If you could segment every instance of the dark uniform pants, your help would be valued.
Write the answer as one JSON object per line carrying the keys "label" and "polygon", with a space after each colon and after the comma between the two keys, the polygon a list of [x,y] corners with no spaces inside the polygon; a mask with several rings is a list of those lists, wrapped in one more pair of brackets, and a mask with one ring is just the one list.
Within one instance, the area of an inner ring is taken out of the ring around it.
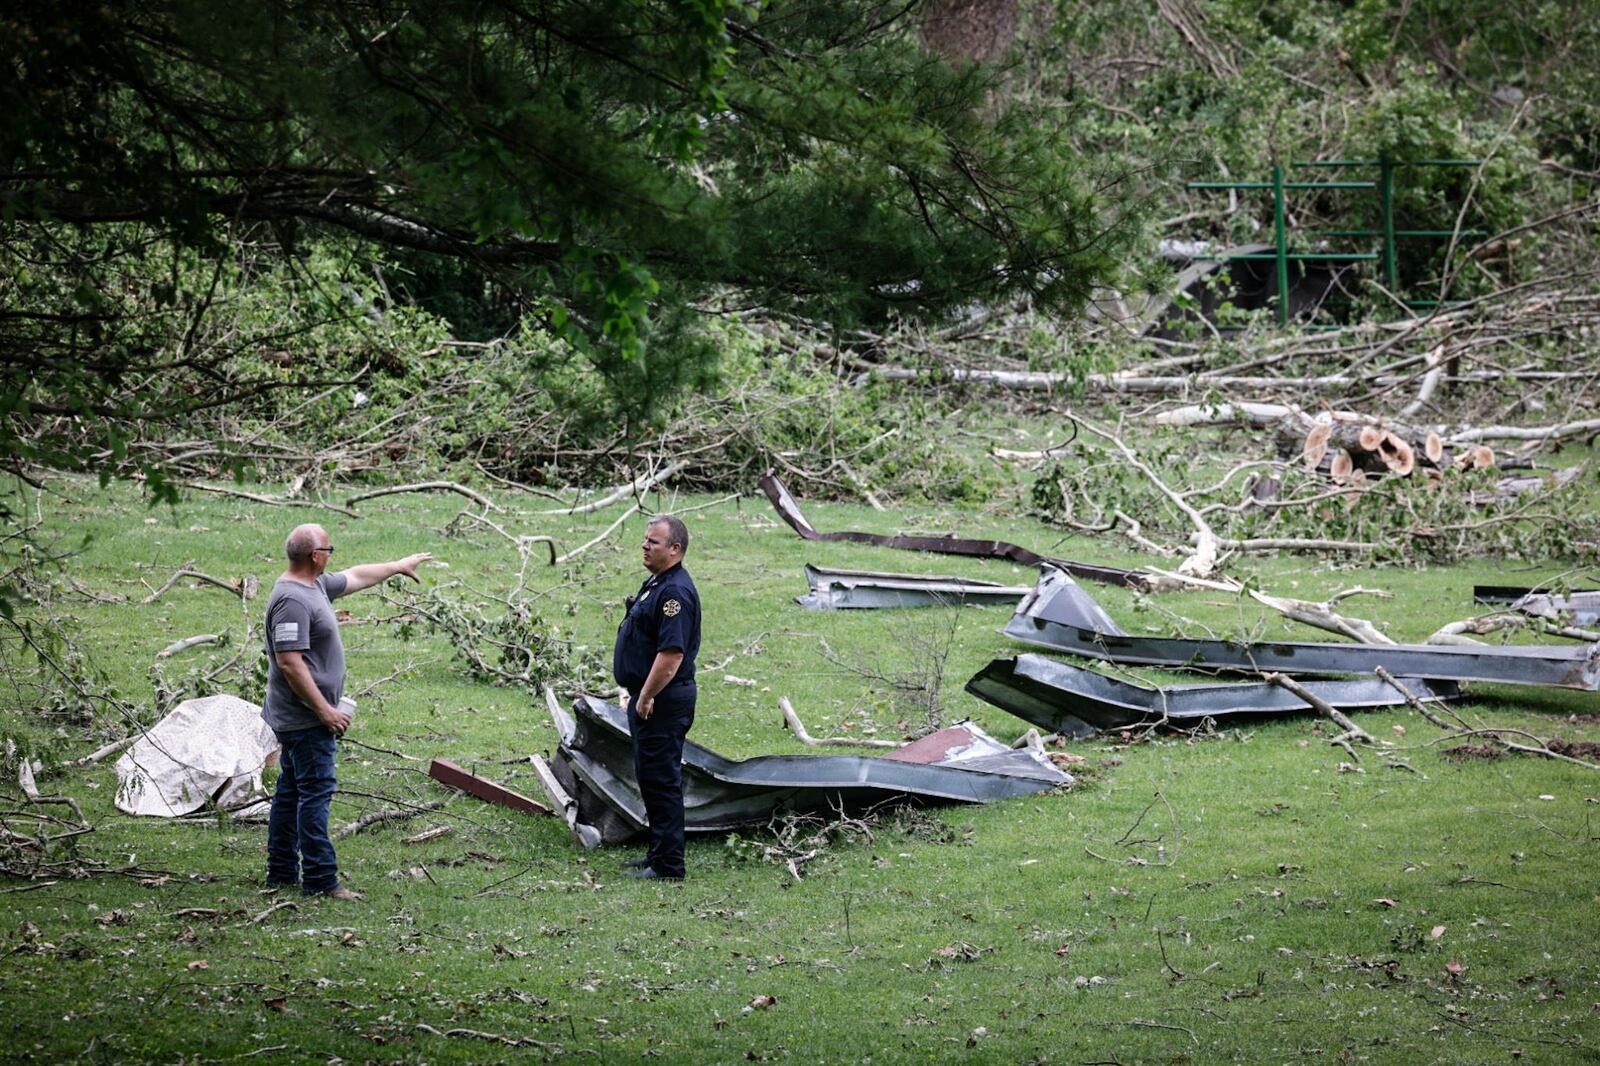
{"label": "dark uniform pants", "polygon": [[693,722],[697,690],[694,684],[670,686],[656,696],[651,718],[642,720],[632,709],[637,703],[637,693],[630,692],[629,719],[636,777],[645,806],[649,827],[649,845],[646,856],[650,866],[662,876],[681,877],[685,875],[685,840],[682,777],[682,755],[686,736]]}

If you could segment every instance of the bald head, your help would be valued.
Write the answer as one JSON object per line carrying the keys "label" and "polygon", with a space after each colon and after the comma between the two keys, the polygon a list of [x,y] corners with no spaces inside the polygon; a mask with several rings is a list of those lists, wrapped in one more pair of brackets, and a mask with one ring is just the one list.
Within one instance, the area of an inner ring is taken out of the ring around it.
{"label": "bald head", "polygon": [[326,531],[320,525],[309,523],[296,527],[289,535],[285,543],[285,553],[291,565],[306,565],[312,558],[314,549],[324,546],[327,539]]}

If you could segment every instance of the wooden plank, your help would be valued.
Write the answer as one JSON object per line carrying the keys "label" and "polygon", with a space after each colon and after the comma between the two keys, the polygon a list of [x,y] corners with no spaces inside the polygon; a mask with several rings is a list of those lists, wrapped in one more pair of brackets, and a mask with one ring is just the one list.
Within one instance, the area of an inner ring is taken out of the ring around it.
{"label": "wooden plank", "polygon": [[449,760],[436,758],[429,763],[429,776],[444,784],[486,801],[530,814],[552,815],[552,811],[544,805],[490,780],[471,774]]}

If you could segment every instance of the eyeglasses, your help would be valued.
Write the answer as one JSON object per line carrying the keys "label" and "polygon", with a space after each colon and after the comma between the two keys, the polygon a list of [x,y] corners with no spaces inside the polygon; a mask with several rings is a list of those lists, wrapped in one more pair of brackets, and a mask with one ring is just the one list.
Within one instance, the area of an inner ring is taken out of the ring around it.
{"label": "eyeglasses", "polygon": [[314,547],[312,550],[313,553],[318,552],[323,552],[330,555],[335,551],[334,547],[329,546],[327,547]]}

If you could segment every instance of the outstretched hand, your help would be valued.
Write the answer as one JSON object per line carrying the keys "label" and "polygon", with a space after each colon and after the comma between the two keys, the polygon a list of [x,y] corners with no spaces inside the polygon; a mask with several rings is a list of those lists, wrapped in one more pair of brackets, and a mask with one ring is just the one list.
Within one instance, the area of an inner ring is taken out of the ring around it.
{"label": "outstretched hand", "polygon": [[416,568],[421,563],[432,559],[432,553],[423,552],[411,555],[395,563],[397,574],[402,574],[419,583],[416,573]]}

